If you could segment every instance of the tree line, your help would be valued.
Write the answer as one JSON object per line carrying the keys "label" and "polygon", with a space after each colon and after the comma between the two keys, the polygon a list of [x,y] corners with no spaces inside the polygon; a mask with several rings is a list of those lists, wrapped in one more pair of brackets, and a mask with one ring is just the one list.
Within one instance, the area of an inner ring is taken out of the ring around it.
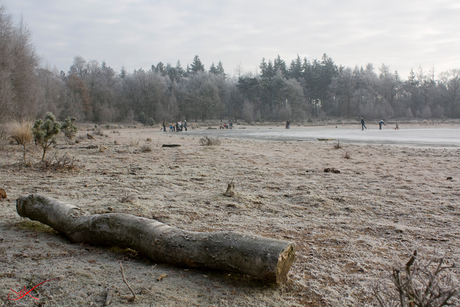
{"label": "tree line", "polygon": [[184,69],[179,60],[175,65],[159,63],[151,66],[149,70],[138,69],[128,73],[123,67],[119,73],[104,62],[88,61],[79,56],[75,57],[69,70],[58,72],[41,67],[28,30],[22,22],[17,26],[13,25],[11,16],[0,6],[0,120],[26,118],[42,118],[48,112],[54,113],[59,120],[69,117],[76,117],[79,122],[105,123],[137,120],[146,123],[153,120],[157,122],[182,120],[199,121],[210,119],[258,121],[273,121],[290,119],[296,121],[332,117],[355,118],[361,116],[368,118],[460,118],[460,70],[454,69],[436,74],[433,69],[426,73],[420,68],[417,72],[411,71],[406,80],[402,80],[397,72],[391,72],[390,67],[383,64],[376,70],[372,64],[352,68],[338,65],[325,53],[321,59],[308,60],[299,56],[288,64],[279,56],[272,60],[262,59],[257,74],[243,74],[239,72],[237,76],[229,76],[220,61],[206,69],[197,54]]}

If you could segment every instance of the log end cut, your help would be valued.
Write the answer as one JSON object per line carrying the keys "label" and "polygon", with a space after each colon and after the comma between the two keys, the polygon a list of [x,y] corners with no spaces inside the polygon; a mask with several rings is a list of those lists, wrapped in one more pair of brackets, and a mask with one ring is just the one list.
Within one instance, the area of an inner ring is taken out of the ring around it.
{"label": "log end cut", "polygon": [[288,278],[287,275],[294,261],[295,257],[295,243],[289,243],[279,254],[277,259],[276,266],[269,270],[262,278],[268,282],[280,284],[286,282]]}
{"label": "log end cut", "polygon": [[279,256],[278,261],[276,272],[276,283],[282,283],[286,281],[287,279],[287,275],[293,263],[295,256],[295,244],[291,243],[281,252]]}

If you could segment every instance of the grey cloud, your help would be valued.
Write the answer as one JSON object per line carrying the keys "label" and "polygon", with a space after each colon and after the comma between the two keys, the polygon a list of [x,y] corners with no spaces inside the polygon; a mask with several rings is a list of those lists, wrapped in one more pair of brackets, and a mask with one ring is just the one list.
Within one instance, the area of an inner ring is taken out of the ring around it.
{"label": "grey cloud", "polygon": [[6,2],[7,10],[17,18],[22,14],[32,32],[37,51],[50,63],[55,63],[59,69],[67,70],[77,53],[87,60],[104,60],[117,70],[123,65],[129,70],[142,68],[147,69],[160,61],[174,64],[179,59],[184,67],[197,53],[208,68],[212,62],[222,61],[226,70],[231,73],[240,62],[248,72],[258,66],[262,58],[272,59],[279,55],[289,63],[297,54],[310,58],[320,58],[325,52],[339,64],[352,67],[372,62],[376,68],[385,63],[405,77],[412,67],[425,66],[427,71],[433,64],[443,70],[459,66],[457,55],[460,50],[460,42],[456,34],[460,29],[457,19],[460,9],[456,1],[409,0],[405,1],[388,0],[366,1],[353,0],[345,1],[258,0],[194,1],[103,0],[99,1],[13,0]]}

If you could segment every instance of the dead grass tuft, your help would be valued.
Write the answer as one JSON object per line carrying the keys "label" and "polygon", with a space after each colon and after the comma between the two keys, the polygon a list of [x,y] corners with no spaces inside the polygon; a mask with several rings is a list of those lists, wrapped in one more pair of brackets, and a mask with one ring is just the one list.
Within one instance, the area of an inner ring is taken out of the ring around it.
{"label": "dead grass tuft", "polygon": [[139,144],[139,140],[134,141],[136,140],[131,140],[130,145],[131,146],[138,146]]}
{"label": "dead grass tuft", "polygon": [[136,201],[137,199],[137,197],[133,194],[126,191],[123,194],[116,197],[117,201],[119,201],[121,203],[132,203]]}
{"label": "dead grass tuft", "polygon": [[0,124],[0,140],[5,140],[7,137],[7,128],[5,124]]}
{"label": "dead grass tuft", "polygon": [[221,141],[217,138],[213,138],[206,136],[203,137],[199,139],[201,140],[199,142],[201,146],[205,146],[220,145],[221,143]]}
{"label": "dead grass tuft", "polygon": [[334,148],[337,149],[339,149],[343,147],[341,146],[339,141],[338,139],[336,144],[334,144]]}
{"label": "dead grass tuft", "polygon": [[152,150],[150,146],[148,145],[143,145],[141,148],[141,152],[145,153],[146,152],[151,152]]}
{"label": "dead grass tuft", "polygon": [[31,127],[31,123],[27,121],[15,121],[8,124],[8,129],[10,137],[11,138],[19,145],[23,145],[28,143],[31,142],[33,137]]}

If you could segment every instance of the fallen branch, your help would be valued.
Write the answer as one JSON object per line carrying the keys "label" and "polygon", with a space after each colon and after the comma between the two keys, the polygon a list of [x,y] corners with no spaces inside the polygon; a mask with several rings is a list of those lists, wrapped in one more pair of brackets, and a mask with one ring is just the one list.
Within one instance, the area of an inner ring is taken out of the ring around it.
{"label": "fallen branch", "polygon": [[178,144],[163,144],[162,147],[179,147],[182,145]]}
{"label": "fallen branch", "polygon": [[39,221],[66,235],[73,242],[78,243],[83,242],[98,245],[114,245],[131,248],[140,252],[155,261],[186,267],[213,269],[236,272],[278,283],[284,282],[295,257],[295,243],[233,232],[217,232],[205,233],[186,231],[149,219],[126,214],[114,213],[87,215],[78,207],[44,196],[31,194],[17,199],[16,203],[17,211],[20,216]]}

